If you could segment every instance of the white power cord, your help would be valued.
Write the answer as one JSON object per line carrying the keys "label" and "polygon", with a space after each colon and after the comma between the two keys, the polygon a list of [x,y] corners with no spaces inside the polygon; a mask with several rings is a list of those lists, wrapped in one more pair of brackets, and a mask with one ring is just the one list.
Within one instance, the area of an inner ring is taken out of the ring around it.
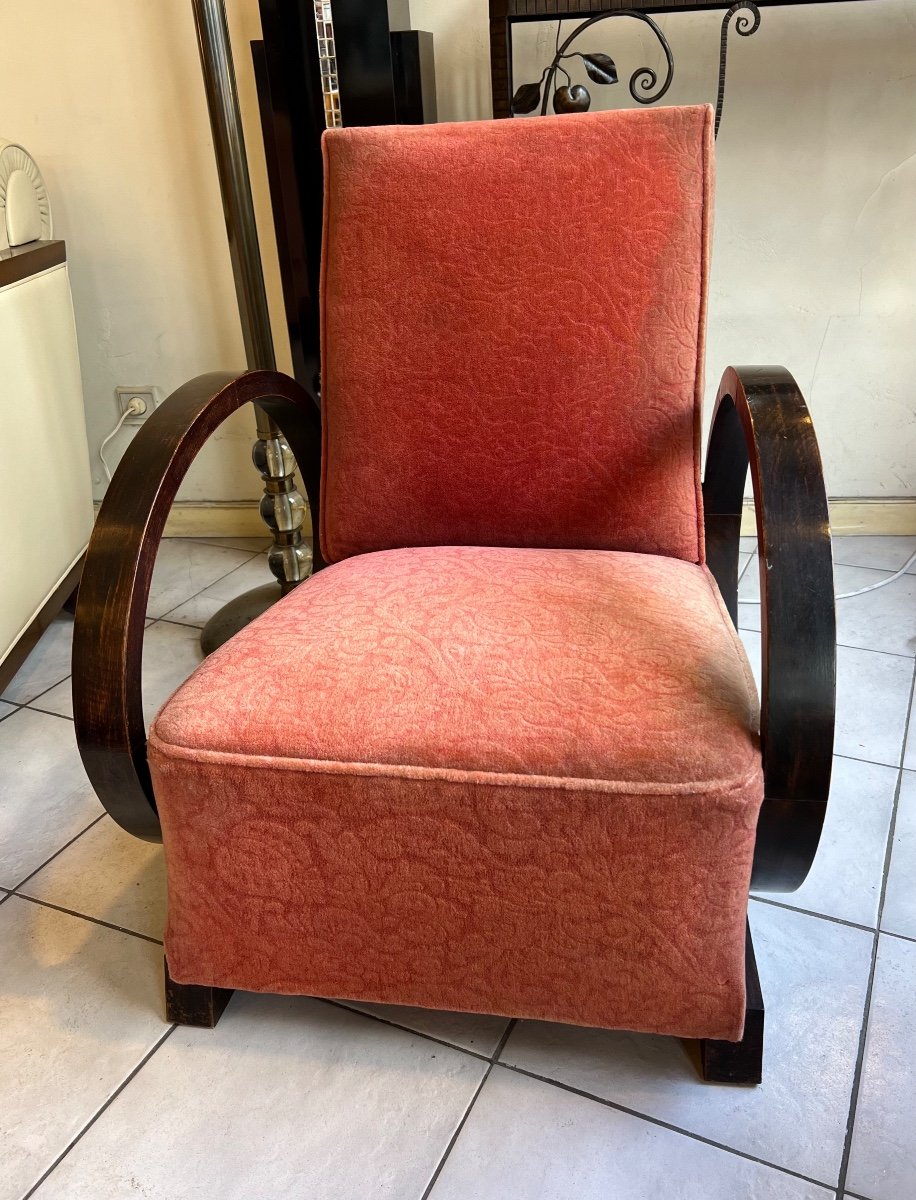
{"label": "white power cord", "polygon": [[107,480],[111,482],[112,474],[104,455],[104,450],[110,441],[115,437],[129,417],[143,415],[146,411],[146,405],[142,399],[135,398],[130,401],[113,430],[103,440],[99,448],[99,455]]}
{"label": "white power cord", "polygon": [[[882,579],[875,583],[850,592],[835,595],[834,600],[841,600],[856,597],[883,587],[892,583],[903,576],[916,561],[916,551],[914,551],[904,564],[894,573],[888,577]],[[762,601],[758,598],[756,599],[740,600],[741,603],[750,603],[759,605]]]}
{"label": "white power cord", "polygon": [[916,550],[894,574],[875,583],[851,592],[839,594],[834,598],[838,600],[855,597],[888,585],[902,576],[906,573],[916,560]]}

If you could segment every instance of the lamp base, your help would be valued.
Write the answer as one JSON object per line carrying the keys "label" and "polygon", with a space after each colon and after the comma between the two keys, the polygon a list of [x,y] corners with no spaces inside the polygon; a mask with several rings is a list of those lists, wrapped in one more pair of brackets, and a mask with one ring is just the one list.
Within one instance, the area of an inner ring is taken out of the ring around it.
{"label": "lamp base", "polygon": [[272,582],[244,593],[223,606],[206,624],[201,634],[200,642],[204,655],[210,654],[280,599],[283,593],[279,582]]}

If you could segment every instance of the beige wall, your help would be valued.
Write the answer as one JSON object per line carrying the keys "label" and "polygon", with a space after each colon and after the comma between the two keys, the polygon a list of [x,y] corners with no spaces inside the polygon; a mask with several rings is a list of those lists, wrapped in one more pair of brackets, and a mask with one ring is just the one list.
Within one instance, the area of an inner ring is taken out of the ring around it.
{"label": "beige wall", "polygon": [[[0,74],[0,134],[24,143],[39,163],[51,194],[56,235],[67,240],[79,339],[87,421],[97,497],[105,491],[97,446],[117,420],[116,385],[155,384],[167,393],[199,372],[245,366],[190,0],[5,0],[3,7],[3,65]],[[182,492],[183,498],[226,500],[259,494],[258,479],[249,461],[254,419],[242,412],[226,425],[193,469]],[[258,35],[257,0],[230,0],[229,5],[259,215],[267,232],[264,249],[278,330],[283,328],[248,41]],[[132,435],[126,428],[106,453],[115,462]]]}
{"label": "beige wall", "polygon": [[[732,36],[726,115],[718,145],[717,227],[711,297],[708,369],[711,391],[726,362],[782,361],[795,372],[814,409],[834,496],[913,497],[916,480],[916,237],[916,4],[911,0],[884,0],[880,3],[764,9],[761,29],[749,40]],[[197,372],[244,363],[189,0],[6,0],[3,7],[4,66],[0,76],[0,135],[23,141],[42,165],[54,202],[57,233],[69,242],[92,452],[116,420],[115,385],[155,383],[167,392]],[[441,119],[450,120],[489,116],[487,0],[411,0],[412,23],[435,33]],[[228,0],[275,327],[283,328],[248,45],[257,34],[257,0]],[[720,13],[663,17],[678,63],[671,103],[714,100]],[[183,495],[190,499],[230,500],[258,494],[257,479],[248,462],[253,423],[244,413],[232,422],[195,468]],[[623,17],[590,33],[586,45],[613,54],[623,76],[661,57],[638,23]],[[518,45],[518,79],[534,78],[549,52],[553,32],[530,27]],[[608,104],[631,104],[623,84],[602,91]]]}

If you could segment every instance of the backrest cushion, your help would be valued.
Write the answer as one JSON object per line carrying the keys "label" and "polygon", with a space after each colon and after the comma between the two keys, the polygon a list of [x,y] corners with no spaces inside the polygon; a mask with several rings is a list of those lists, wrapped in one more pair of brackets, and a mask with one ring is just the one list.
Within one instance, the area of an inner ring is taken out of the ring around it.
{"label": "backrest cushion", "polygon": [[325,228],[322,279],[322,399],[324,432],[321,543],[327,561],[363,552],[415,545],[463,544],[611,549],[657,553],[698,561],[703,555],[699,481],[699,431],[711,182],[711,110],[704,106],[413,127],[363,127],[325,133]]}

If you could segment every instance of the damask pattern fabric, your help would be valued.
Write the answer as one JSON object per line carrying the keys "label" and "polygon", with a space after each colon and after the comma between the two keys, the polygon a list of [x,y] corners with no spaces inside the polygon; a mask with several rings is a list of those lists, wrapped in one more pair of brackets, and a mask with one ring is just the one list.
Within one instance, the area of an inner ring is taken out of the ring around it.
{"label": "damask pattern fabric", "polygon": [[708,107],[685,107],[435,126],[340,129],[325,133],[325,227],[322,287],[322,394],[325,445],[320,541],[328,562],[366,551],[421,545],[459,544],[619,549],[703,560],[698,467],[706,281],[710,225],[712,114]]}
{"label": "damask pattern fabric", "polygon": [[746,659],[707,568],[678,559],[607,551],[423,547],[356,556],[318,573],[205,661],[158,715],[150,736],[150,761],[167,851],[169,886],[168,962],[177,981],[460,1009],[693,1036],[737,1038],[744,1019],[744,914],[762,785],[755,692]]}

